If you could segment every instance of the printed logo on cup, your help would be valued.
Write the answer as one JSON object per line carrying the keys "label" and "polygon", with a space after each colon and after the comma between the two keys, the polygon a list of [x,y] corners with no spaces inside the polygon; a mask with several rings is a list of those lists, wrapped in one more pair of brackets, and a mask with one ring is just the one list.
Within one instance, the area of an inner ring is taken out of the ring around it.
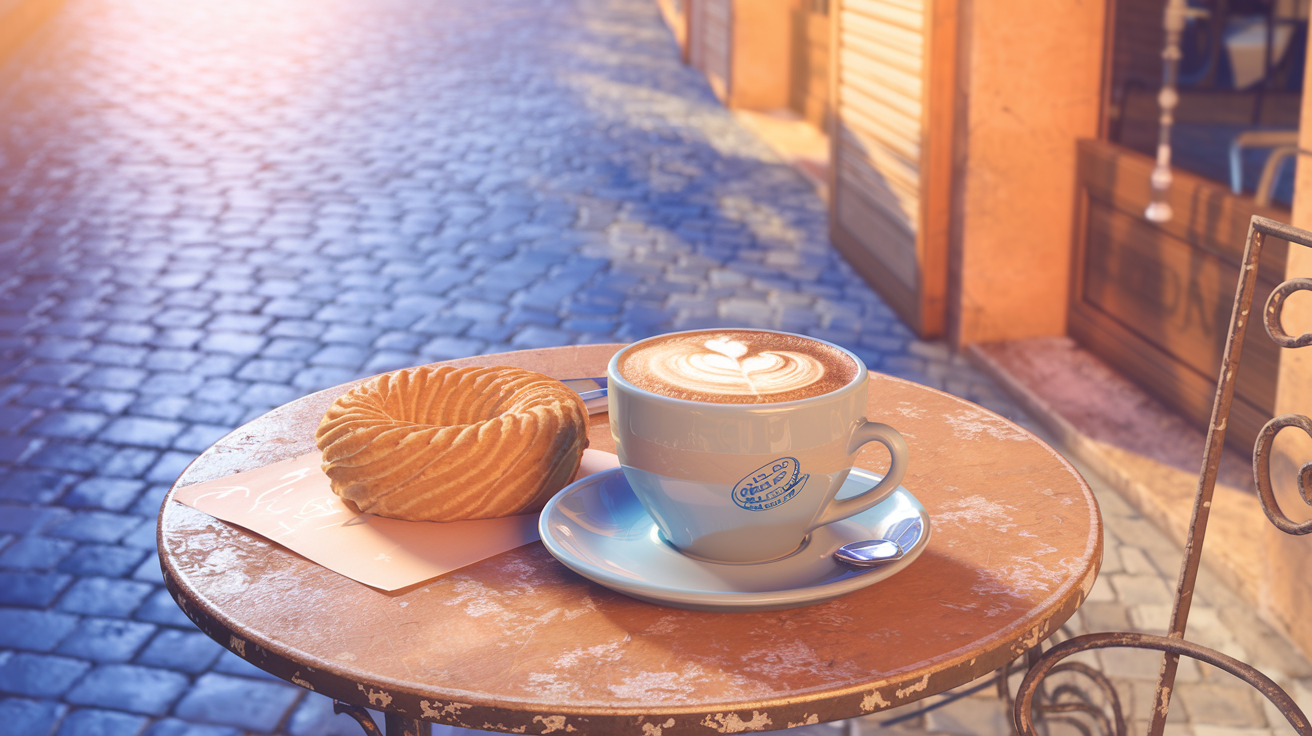
{"label": "printed logo on cup", "polygon": [[804,488],[809,476],[800,474],[800,464],[797,459],[790,457],[783,457],[768,463],[754,471],[736,484],[733,490],[732,496],[735,503],[744,509],[754,511],[764,511],[778,506],[793,498]]}

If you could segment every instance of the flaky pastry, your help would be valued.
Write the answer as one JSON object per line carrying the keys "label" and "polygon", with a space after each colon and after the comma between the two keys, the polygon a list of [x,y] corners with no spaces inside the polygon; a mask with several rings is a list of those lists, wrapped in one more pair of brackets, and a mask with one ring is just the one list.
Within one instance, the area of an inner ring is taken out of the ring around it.
{"label": "flaky pastry", "polygon": [[316,433],[316,444],[323,453],[323,467],[336,494],[356,504],[362,511],[393,518],[442,522],[508,516],[539,510],[577,471],[587,440],[587,410],[578,394],[546,375],[511,367],[430,367],[424,366],[381,375],[339,397],[323,417]]}

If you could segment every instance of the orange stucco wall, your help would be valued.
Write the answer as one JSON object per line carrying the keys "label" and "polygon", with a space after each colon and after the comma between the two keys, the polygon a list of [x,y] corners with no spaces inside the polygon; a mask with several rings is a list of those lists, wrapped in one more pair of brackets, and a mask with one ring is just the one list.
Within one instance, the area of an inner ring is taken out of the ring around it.
{"label": "orange stucco wall", "polygon": [[[1263,543],[1268,564],[1260,587],[1264,615],[1287,630],[1305,654],[1312,657],[1312,622],[1306,615],[1312,608],[1312,536],[1290,537],[1269,524],[1264,530]],[[1312,514],[1296,492],[1297,468],[1312,459],[1312,440],[1293,429],[1287,429],[1277,437],[1272,465],[1273,481],[1281,507],[1295,521],[1307,520]],[[1312,353],[1309,348],[1281,350],[1275,414],[1292,413],[1312,415]],[[1312,168],[1305,157],[1298,166],[1291,225],[1312,230]],[[1312,295],[1299,294],[1286,301],[1283,323],[1286,331],[1295,334],[1312,331]],[[1291,245],[1286,272],[1288,278],[1312,276],[1312,249]],[[1305,87],[1302,103],[1299,144],[1304,150],[1312,149],[1312,96]],[[1312,55],[1308,56],[1307,72],[1312,72]],[[1253,328],[1262,329],[1259,322]]]}
{"label": "orange stucco wall", "polygon": [[1076,139],[1097,135],[1102,82],[1105,3],[1038,0],[961,0],[955,164],[949,325],[957,345],[1065,333],[1075,187]]}

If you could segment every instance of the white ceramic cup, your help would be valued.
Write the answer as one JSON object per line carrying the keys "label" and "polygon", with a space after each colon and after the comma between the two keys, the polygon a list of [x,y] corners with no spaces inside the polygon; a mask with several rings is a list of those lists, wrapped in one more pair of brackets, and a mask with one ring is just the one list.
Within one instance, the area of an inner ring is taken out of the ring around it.
{"label": "white ceramic cup", "polygon": [[[812,530],[867,510],[892,493],[905,475],[908,451],[904,438],[892,427],[865,419],[869,381],[867,369],[857,356],[837,346],[805,336],[795,336],[838,349],[856,363],[858,373],[850,383],[829,393],[793,401],[757,404],[699,402],[657,394],[635,386],[619,373],[619,358],[647,342],[636,342],[614,355],[607,368],[610,426],[624,474],[638,499],[657,524],[666,540],[685,554],[712,562],[751,563],[783,558],[798,550]],[[872,441],[883,443],[892,457],[887,475],[870,490],[840,501],[834,498],[852,468],[858,448]],[[697,330],[710,335],[724,330]]]}

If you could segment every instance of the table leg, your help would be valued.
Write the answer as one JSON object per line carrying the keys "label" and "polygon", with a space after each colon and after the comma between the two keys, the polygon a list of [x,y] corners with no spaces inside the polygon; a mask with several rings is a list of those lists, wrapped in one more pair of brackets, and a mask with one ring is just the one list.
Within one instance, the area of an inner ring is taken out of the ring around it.
{"label": "table leg", "polygon": [[[368,711],[363,707],[349,704],[334,700],[334,714],[346,714],[358,722],[367,736],[382,736]],[[390,733],[390,715],[389,717],[389,735]]]}
{"label": "table leg", "polygon": [[431,724],[425,721],[415,720],[391,713],[385,713],[386,736],[431,736]]}

